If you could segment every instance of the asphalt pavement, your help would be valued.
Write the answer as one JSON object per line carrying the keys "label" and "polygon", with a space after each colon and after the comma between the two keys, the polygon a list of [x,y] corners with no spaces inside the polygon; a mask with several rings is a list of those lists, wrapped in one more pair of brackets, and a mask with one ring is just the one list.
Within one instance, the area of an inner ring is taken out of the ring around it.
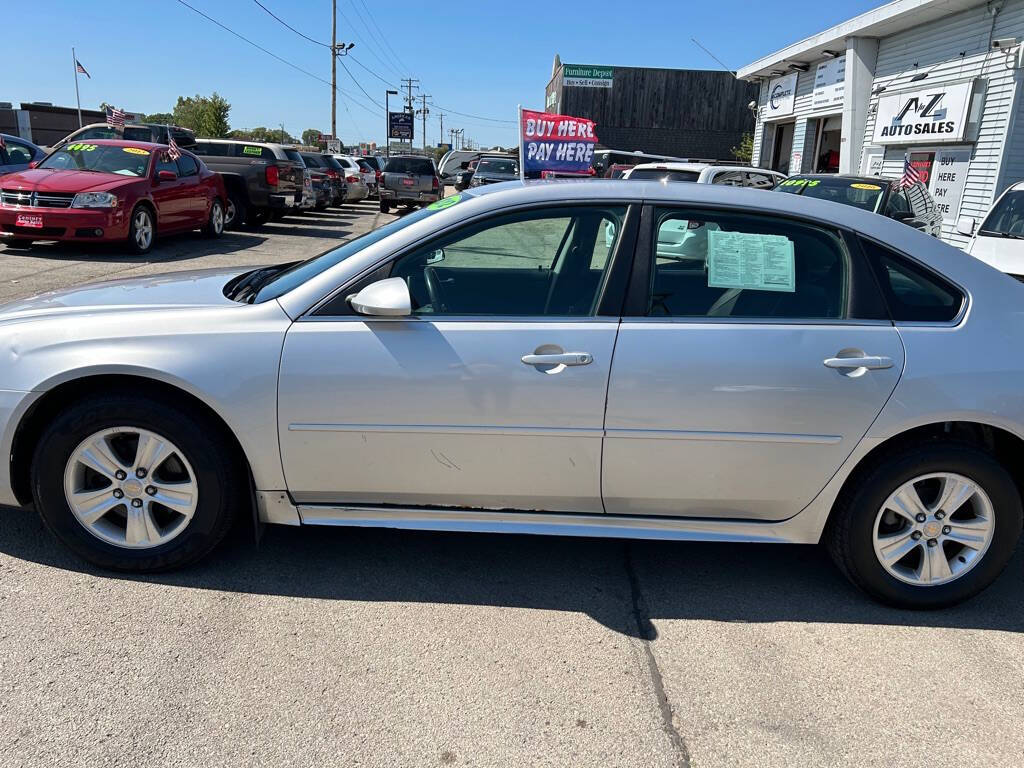
{"label": "asphalt pavement", "polygon": [[[1021,549],[994,587],[964,606],[939,612],[897,611],[874,604],[843,580],[819,547],[670,543],[368,530],[264,528],[259,541],[243,526],[204,562],[178,573],[132,578],[94,570],[56,544],[31,510],[0,509],[0,765],[6,766],[727,766],[1024,766],[1024,554]],[[269,263],[311,256],[385,221],[370,203],[226,235],[214,244],[189,234],[169,239],[143,259],[96,249],[43,246],[20,252],[0,246],[0,300],[90,280],[204,266]]]}

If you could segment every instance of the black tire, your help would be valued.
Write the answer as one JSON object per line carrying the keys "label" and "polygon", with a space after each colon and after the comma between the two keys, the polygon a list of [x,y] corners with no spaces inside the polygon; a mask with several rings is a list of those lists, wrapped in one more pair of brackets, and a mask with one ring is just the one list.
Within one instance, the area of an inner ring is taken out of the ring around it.
{"label": "black tire", "polygon": [[0,244],[6,245],[9,248],[23,248],[28,249],[34,244],[34,240],[26,238],[10,238],[6,239],[0,239]]}
{"label": "black tire", "polygon": [[225,213],[225,230],[235,230],[239,229],[246,219],[248,212],[248,207],[244,195],[238,189],[229,189],[227,193],[228,195],[228,201]]}
{"label": "black tire", "polygon": [[217,238],[223,235],[225,228],[225,222],[224,207],[220,198],[215,198],[211,206],[207,221],[202,230],[203,235],[209,238]]}
{"label": "black tire", "polygon": [[[217,427],[188,408],[173,402],[126,394],[111,394],[80,401],[67,408],[48,425],[36,446],[32,462],[31,484],[34,501],[44,523],[59,540],[84,559],[102,568],[131,572],[153,572],[184,566],[207,555],[226,535],[240,506],[240,499],[245,499],[245,472],[229,448],[228,438]],[[129,549],[106,542],[88,531],[73,515],[64,493],[64,471],[70,456],[82,441],[99,431],[116,426],[132,426],[158,433],[177,445],[195,472],[198,491],[197,508],[188,524],[178,535],[163,544],[146,549]]]}
{"label": "black tire", "polygon": [[[132,254],[141,255],[149,252],[156,240],[157,233],[156,218],[151,208],[140,204],[133,209],[131,216],[127,244],[128,249]],[[148,243],[139,241],[138,228],[140,223],[139,218],[143,215],[148,217],[151,233]]]}
{"label": "black tire", "polygon": [[245,224],[250,227],[259,227],[266,223],[270,217],[270,213],[268,209],[249,209],[245,220]]}
{"label": "black tire", "polygon": [[[851,582],[879,601],[902,608],[932,609],[950,606],[971,598],[995,581],[1012,556],[1022,530],[1022,508],[1020,491],[1005,467],[989,454],[968,443],[943,441],[887,454],[874,461],[846,488],[834,507],[825,536],[825,542],[835,563]],[[989,546],[976,564],[956,579],[933,586],[913,585],[896,578],[883,567],[875,553],[873,541],[875,519],[886,500],[903,484],[917,477],[938,472],[952,472],[973,480],[985,492],[992,504],[994,529]]]}
{"label": "black tire", "polygon": [[390,210],[390,206],[388,202],[382,200],[379,205],[379,209],[381,213],[387,214]]}

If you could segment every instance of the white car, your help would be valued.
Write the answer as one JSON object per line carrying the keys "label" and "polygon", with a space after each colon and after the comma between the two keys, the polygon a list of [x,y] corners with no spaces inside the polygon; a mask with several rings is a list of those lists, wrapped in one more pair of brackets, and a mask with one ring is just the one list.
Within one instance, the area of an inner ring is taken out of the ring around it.
{"label": "white car", "polygon": [[785,174],[766,169],[731,165],[718,165],[696,162],[666,162],[638,164],[624,173],[622,178],[629,180],[681,181],[772,190],[782,181],[787,178]]}
{"label": "white car", "polygon": [[[966,248],[966,252],[1000,270],[1024,281],[1024,182],[1018,182],[1004,191],[996,201]],[[963,234],[971,234],[974,227],[974,219],[962,218],[957,222],[957,229]]]}
{"label": "white car", "polygon": [[[346,191],[345,202],[358,202],[365,199],[369,196],[369,186],[364,171],[359,165],[355,158],[346,155],[334,154],[335,159],[343,166],[347,186]],[[369,176],[376,176],[370,172]]]}

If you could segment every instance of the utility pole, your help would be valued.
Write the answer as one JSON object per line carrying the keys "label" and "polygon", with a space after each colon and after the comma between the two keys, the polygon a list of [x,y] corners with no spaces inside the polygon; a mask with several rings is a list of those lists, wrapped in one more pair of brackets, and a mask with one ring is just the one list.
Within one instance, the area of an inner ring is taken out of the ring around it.
{"label": "utility pole", "polygon": [[422,108],[418,111],[421,113],[422,121],[422,144],[424,152],[426,152],[427,146],[426,126],[427,116],[430,113],[426,103],[426,98],[429,98],[429,95],[421,94],[422,102]]}
{"label": "utility pole", "polygon": [[439,136],[440,143],[444,143],[443,142],[444,135],[443,122],[445,115],[443,112],[439,114],[440,125],[440,129]]}
{"label": "utility pole", "polygon": [[332,139],[338,139],[336,124],[337,81],[337,57],[345,55],[354,47],[354,43],[337,43],[336,34],[337,0],[332,0],[332,32],[331,53],[332,63],[331,70],[332,78],[331,83],[332,87],[331,98],[331,135]]}
{"label": "utility pole", "polygon": [[390,122],[389,99],[389,95],[398,95],[398,90],[386,90],[385,102],[386,122],[385,153],[386,158],[390,158],[390,142],[391,138],[390,131]]}

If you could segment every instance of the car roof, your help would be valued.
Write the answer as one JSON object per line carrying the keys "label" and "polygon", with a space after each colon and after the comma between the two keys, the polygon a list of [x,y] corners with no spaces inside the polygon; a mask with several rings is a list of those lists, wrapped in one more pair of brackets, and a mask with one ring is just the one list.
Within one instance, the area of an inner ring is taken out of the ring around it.
{"label": "car roof", "polygon": [[[85,142],[99,146],[131,147],[153,151],[159,149],[166,149],[168,145],[138,140],[104,139],[87,139]],[[84,142],[75,142],[79,144]]]}
{"label": "car roof", "polygon": [[197,138],[196,143],[213,143],[213,142],[254,146],[273,147],[278,147],[282,149],[291,148],[278,143],[252,140],[242,140],[222,138]]}
{"label": "car roof", "polygon": [[714,165],[708,163],[695,163],[664,161],[641,163],[633,166],[633,170],[651,170],[649,169],[660,170],[691,171],[699,172]]}

